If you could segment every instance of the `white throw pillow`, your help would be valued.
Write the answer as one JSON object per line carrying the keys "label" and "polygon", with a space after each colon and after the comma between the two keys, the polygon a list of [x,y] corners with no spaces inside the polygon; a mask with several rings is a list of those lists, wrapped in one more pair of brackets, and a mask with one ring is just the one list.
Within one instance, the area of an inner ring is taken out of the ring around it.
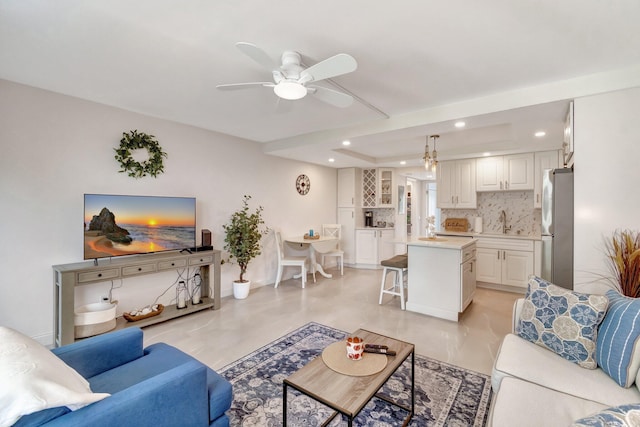
{"label": "white throw pillow", "polygon": [[11,426],[22,416],[42,410],[50,408],[67,406],[70,410],[75,410],[110,396],[106,393],[92,393],[88,381],[77,372],[66,364],[49,350],[32,339],[12,329],[0,326],[0,385],[0,427]]}

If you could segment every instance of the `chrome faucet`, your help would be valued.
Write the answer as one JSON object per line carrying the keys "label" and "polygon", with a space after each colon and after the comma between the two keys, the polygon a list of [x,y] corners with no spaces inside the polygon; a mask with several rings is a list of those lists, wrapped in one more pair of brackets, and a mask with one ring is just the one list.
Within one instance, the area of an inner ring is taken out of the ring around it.
{"label": "chrome faucet", "polygon": [[506,232],[511,230],[511,226],[507,226],[506,223],[506,214],[505,210],[502,210],[500,216],[500,220],[502,223],[502,234],[506,234]]}

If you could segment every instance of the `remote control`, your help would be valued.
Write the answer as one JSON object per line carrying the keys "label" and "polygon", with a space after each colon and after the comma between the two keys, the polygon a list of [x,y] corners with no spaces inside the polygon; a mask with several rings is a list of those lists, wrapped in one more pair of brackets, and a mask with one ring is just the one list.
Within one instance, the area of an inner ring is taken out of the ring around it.
{"label": "remote control", "polygon": [[388,349],[388,346],[384,345],[372,344],[365,344],[365,348],[380,349]]}
{"label": "remote control", "polygon": [[374,348],[366,348],[365,347],[364,352],[371,353],[380,354],[384,354],[390,356],[395,356],[396,352],[395,351],[382,348],[378,349]]}

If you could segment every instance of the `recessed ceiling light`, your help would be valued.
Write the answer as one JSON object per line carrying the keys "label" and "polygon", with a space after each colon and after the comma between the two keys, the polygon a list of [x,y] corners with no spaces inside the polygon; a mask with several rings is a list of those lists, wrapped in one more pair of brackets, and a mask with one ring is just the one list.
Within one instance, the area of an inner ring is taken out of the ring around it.
{"label": "recessed ceiling light", "polygon": [[462,128],[466,126],[466,123],[463,121],[459,121],[454,124],[454,126],[457,128]]}
{"label": "recessed ceiling light", "polygon": [[491,154],[490,152],[486,152],[482,154],[484,155],[482,156],[487,157],[491,155]]}
{"label": "recessed ceiling light", "polygon": [[401,166],[402,165],[406,165],[406,161],[402,160],[404,161],[400,161]]}
{"label": "recessed ceiling light", "polygon": [[544,131],[536,131],[534,135],[539,138],[544,137],[546,134],[546,132]]}
{"label": "recessed ceiling light", "polygon": [[344,140],[342,143],[342,145],[347,146],[348,146],[352,143],[348,140]]}
{"label": "recessed ceiling light", "polygon": [[333,158],[329,158],[328,161],[331,162],[335,162],[335,159]]}

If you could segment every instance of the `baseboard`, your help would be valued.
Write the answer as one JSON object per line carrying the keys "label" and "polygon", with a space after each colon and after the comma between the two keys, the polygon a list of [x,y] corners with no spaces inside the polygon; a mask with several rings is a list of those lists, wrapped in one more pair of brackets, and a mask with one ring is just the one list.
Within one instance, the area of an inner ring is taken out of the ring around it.
{"label": "baseboard", "polygon": [[53,333],[47,333],[49,334],[44,334],[36,336],[30,337],[42,345],[50,349],[55,347],[54,346],[54,338]]}
{"label": "baseboard", "polygon": [[525,295],[527,288],[523,288],[505,285],[497,284],[486,282],[477,281],[476,286],[482,288],[502,291]]}

